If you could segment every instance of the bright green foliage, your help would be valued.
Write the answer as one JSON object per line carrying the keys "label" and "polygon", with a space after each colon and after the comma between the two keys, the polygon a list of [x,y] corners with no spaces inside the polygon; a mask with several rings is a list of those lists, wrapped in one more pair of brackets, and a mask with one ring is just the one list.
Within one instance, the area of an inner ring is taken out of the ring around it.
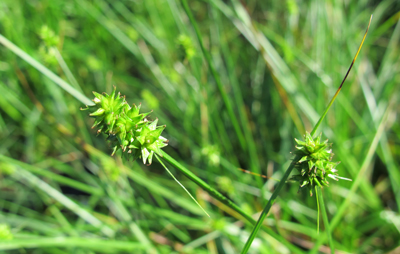
{"label": "bright green foliage", "polygon": [[305,141],[295,140],[297,144],[295,154],[301,157],[295,167],[299,173],[298,175],[294,175],[291,179],[300,182],[300,189],[307,187],[312,195],[316,185],[320,187],[325,186],[329,186],[329,182],[327,181],[327,177],[337,180],[339,179],[350,180],[349,179],[338,176],[336,166],[341,162],[333,162],[331,161],[334,154],[330,148],[332,144],[327,142],[328,140],[321,142],[321,134],[317,137],[315,139],[307,132],[305,136]]}
{"label": "bright green foliage", "polygon": [[55,47],[59,44],[60,40],[59,36],[56,35],[54,31],[50,29],[47,25],[43,25],[38,32],[39,37],[42,39],[42,43],[39,48],[39,53],[41,57],[45,63],[51,66],[57,66],[58,62],[56,58],[56,51]]}
{"label": "bright green foliage", "polygon": [[[202,191],[170,162],[160,158],[201,202],[212,217],[211,222],[156,161],[152,171],[141,172],[142,163],[116,160],[109,156],[113,148],[97,143],[108,137],[120,145],[115,136],[94,137],[97,129],[89,130],[95,119],[88,119],[89,111],[76,112],[82,106],[95,104],[85,97],[92,91],[112,93],[109,84],[115,84],[130,105],[142,103],[141,114],[154,110],[147,118],[169,127],[161,135],[173,140],[176,148],[162,148],[182,166],[225,194],[248,214],[259,212],[279,183],[245,174],[236,168],[280,178],[284,172],[289,152],[295,150],[293,137],[303,140],[304,126],[311,129],[343,77],[358,47],[371,13],[374,19],[362,50],[335,104],[319,128],[324,129],[322,140],[334,138],[332,161],[342,161],[337,167],[340,176],[351,178],[353,182],[328,180],[331,187],[322,190],[330,221],[330,227],[337,252],[360,253],[393,252],[399,246],[400,164],[400,122],[396,117],[398,113],[400,46],[399,1],[346,1],[345,5],[330,1],[188,1],[222,86],[220,91],[204,57],[194,30],[180,1],[25,1],[5,0],[0,3],[0,34],[21,49],[20,53],[10,44],[0,42],[0,195],[2,223],[9,224],[15,239],[0,244],[2,253],[161,253],[240,253],[252,226],[239,226],[243,217]],[[258,233],[248,253],[317,253],[328,245],[321,216],[320,235],[316,231],[317,204],[315,198],[297,194],[298,182],[284,185],[269,214],[267,231]],[[51,46],[67,66],[49,64],[39,51],[42,46],[49,51],[39,33],[45,24],[61,39],[58,44]],[[196,55],[188,61],[183,47],[177,41],[182,33],[190,38]],[[154,104],[148,94],[152,94],[159,103],[158,109]],[[225,225],[215,226],[212,221],[223,221]],[[106,234],[109,226],[116,235]],[[290,176],[300,174],[295,169]]]}
{"label": "bright green foliage", "polygon": [[0,240],[8,240],[13,239],[13,234],[11,232],[9,225],[5,224],[0,224]]}
{"label": "bright green foliage", "polygon": [[44,42],[46,46],[50,47],[53,46],[57,46],[59,43],[59,37],[55,34],[53,30],[51,30],[48,26],[44,25],[45,26],[42,26],[39,32],[39,35]]}
{"label": "bright green foliage", "polygon": [[158,119],[150,121],[145,117],[152,112],[139,114],[140,106],[134,105],[130,107],[123,96],[118,93],[117,96],[115,86],[113,92],[109,95],[105,93],[101,94],[94,92],[95,97],[94,99],[95,105],[85,107],[91,111],[90,116],[96,118],[93,127],[98,127],[98,134],[104,133],[108,136],[107,139],[111,141],[113,149],[112,156],[116,151],[120,149],[128,154],[132,154],[134,160],[142,157],[144,165],[148,161],[151,165],[154,153],[160,154],[162,148],[167,145],[168,140],[160,135],[166,126],[157,126]]}
{"label": "bright green foliage", "polygon": [[196,51],[192,41],[191,38],[184,34],[182,34],[178,37],[177,42],[178,46],[180,51],[183,52],[184,58],[188,60],[192,59],[196,54]]}

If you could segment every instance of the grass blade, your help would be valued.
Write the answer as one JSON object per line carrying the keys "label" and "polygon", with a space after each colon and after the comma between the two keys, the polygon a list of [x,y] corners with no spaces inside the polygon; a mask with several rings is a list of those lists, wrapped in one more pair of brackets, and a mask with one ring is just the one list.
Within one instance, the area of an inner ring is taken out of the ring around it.
{"label": "grass blade", "polygon": [[324,226],[327,236],[331,251],[331,253],[335,253],[335,251],[331,233],[326,209],[322,193],[322,189],[321,188],[316,186],[317,198],[317,200],[319,200],[320,207],[322,212],[323,222],[324,220]]}
{"label": "grass blade", "polygon": [[235,115],[232,105],[218,75],[213,63],[212,59],[210,54],[205,47],[203,41],[202,36],[198,27],[196,20],[195,20],[186,0],[181,0],[182,4],[196,33],[201,49],[206,60],[212,75],[216,83],[220,93],[223,101],[227,109],[229,117],[237,135],[242,148],[242,149],[246,149],[247,145],[243,134],[241,130],[236,116]]}
{"label": "grass blade", "polygon": [[113,230],[107,226],[102,223],[102,222],[87,211],[73,201],[51,186],[34,175],[29,172],[22,169],[20,169],[13,174],[19,180],[23,180],[28,182],[34,187],[39,189],[56,200],[75,213],[83,219],[94,226],[100,229],[107,236],[111,237],[115,234]]}
{"label": "grass blade", "polygon": [[0,34],[0,43],[27,62],[51,80],[84,104],[87,105],[93,105],[94,103],[84,95],[78,91],[69,84],[62,79],[47,68],[34,59],[29,55],[10,41]]}
{"label": "grass blade", "polygon": [[248,251],[260,228],[270,209],[275,202],[278,195],[290,174],[294,168],[295,164],[297,163],[300,158],[299,157],[295,157],[278,184],[276,188],[264,209],[261,214],[256,224],[253,229],[253,230],[241,252],[242,254],[246,254]]}
{"label": "grass blade", "polygon": [[356,60],[364,42],[368,32],[372,19],[373,15],[371,15],[370,18],[369,23],[363,38],[361,43],[353,60],[343,80],[340,85],[335,94],[332,98],[330,102],[320,118],[317,123],[314,127],[310,134],[313,136],[318,128],[325,117],[330,108],[341,90],[342,87]]}
{"label": "grass blade", "polygon": [[160,163],[171,176],[185,191],[190,197],[200,208],[209,218],[210,216],[205,210],[197,201],[185,187],[180,183],[170,171],[164,164],[157,154],[156,155],[155,153],[156,157]]}

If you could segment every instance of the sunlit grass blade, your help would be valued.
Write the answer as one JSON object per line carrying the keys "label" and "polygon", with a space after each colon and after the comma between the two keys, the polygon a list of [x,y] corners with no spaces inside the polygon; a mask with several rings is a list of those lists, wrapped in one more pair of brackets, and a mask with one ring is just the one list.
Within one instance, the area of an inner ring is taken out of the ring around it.
{"label": "sunlit grass blade", "polygon": [[[256,236],[258,231],[261,226],[271,207],[278,195],[283,185],[286,181],[288,177],[293,169],[295,164],[299,161],[300,157],[296,156],[285,173],[281,180],[270,199],[262,212],[257,223],[254,228],[245,245],[242,250],[242,254],[247,253],[253,241]],[[358,55],[360,51],[366,37],[372,18],[372,14],[369,21],[368,27],[361,43],[349,69],[347,72],[345,77],[336,93],[333,97],[327,108],[323,114],[320,118],[310,135],[313,136],[318,127],[321,123],[338,94],[342,86]]]}
{"label": "sunlit grass blade", "polygon": [[[164,198],[167,199],[186,210],[194,214],[198,214],[199,215],[203,214],[196,205],[180,196],[176,196],[174,192],[168,188],[166,188],[150,178],[147,177],[136,171],[140,168],[138,164],[132,169],[122,165],[122,169],[126,172],[128,178],[135,182],[136,184],[141,186],[153,193],[159,195]],[[95,158],[106,162],[110,167],[115,168],[121,167],[116,164],[115,160],[108,155],[102,152],[91,146],[86,144],[84,147],[85,151]]]}
{"label": "sunlit grass blade", "polygon": [[23,238],[4,241],[4,240],[0,242],[0,250],[14,250],[38,248],[63,247],[71,248],[72,247],[80,247],[92,250],[100,251],[113,252],[117,250],[126,251],[132,251],[145,250],[149,249],[149,246],[140,243],[128,241],[124,241],[108,240],[97,238],[89,238],[67,237],[47,237],[27,239],[25,235]]}
{"label": "sunlit grass blade", "polygon": [[10,41],[0,34],[0,43],[20,57],[47,77],[62,88],[84,104],[87,105],[92,105],[93,102],[62,79],[47,68],[34,59],[29,55]]}
{"label": "sunlit grass blade", "polygon": [[30,185],[41,190],[48,195],[56,200],[70,210],[75,213],[83,219],[94,226],[100,229],[105,236],[111,237],[115,234],[114,230],[109,227],[102,222],[82,207],[48,184],[42,180],[35,176],[29,172],[22,169],[20,169],[14,173],[14,177],[15,177],[19,180],[23,180],[29,182]]}
{"label": "sunlit grass blade", "polygon": [[251,44],[257,50],[271,72],[271,77],[280,97],[292,119],[293,122],[300,133],[304,133],[305,131],[303,124],[296,111],[296,108],[291,101],[291,97],[293,97],[297,107],[303,109],[303,112],[309,115],[309,118],[313,119],[318,117],[315,111],[305,97],[300,93],[298,93],[297,83],[298,83],[291,71],[274,47],[262,32],[258,30],[244,6],[238,1],[233,1],[236,11],[240,13],[241,24],[237,24],[237,18],[232,17],[232,12],[221,0],[210,1],[211,3],[216,5],[227,17],[234,19],[233,22],[239,30]]}
{"label": "sunlit grass blade", "polygon": [[59,50],[55,47],[54,48],[55,55],[60,66],[63,70],[70,83],[74,86],[75,89],[82,93],[83,92],[76,79],[72,73],[70,69],[66,63]]}
{"label": "sunlit grass blade", "polygon": [[53,180],[54,181],[78,190],[94,195],[98,195],[100,196],[104,194],[102,190],[98,188],[85,184],[58,174],[56,174],[48,170],[45,170],[25,163],[20,161],[15,160],[6,156],[0,154],[0,162],[6,162],[16,166],[21,167],[30,172],[43,176]]}
{"label": "sunlit grass blade", "polygon": [[335,100],[341,90],[343,85],[353,66],[355,62],[362,47],[368,32],[372,19],[373,15],[371,15],[370,18],[369,23],[361,43],[354,58],[353,59],[349,68],[345,76],[335,94],[332,98],[327,107],[320,118],[317,123],[314,127],[310,134],[313,136],[317,130]]}

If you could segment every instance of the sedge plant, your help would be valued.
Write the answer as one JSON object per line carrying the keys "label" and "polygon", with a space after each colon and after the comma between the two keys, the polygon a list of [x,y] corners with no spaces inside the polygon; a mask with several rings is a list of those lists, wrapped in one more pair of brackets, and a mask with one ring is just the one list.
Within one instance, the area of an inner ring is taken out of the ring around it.
{"label": "sedge plant", "polygon": [[[92,115],[92,117],[100,120],[95,126],[102,130],[97,134],[103,133],[107,135],[107,139],[113,143],[116,150],[120,149],[127,152],[128,154],[136,156],[141,159],[147,158],[146,162],[151,162],[154,155],[159,156],[172,165],[188,178],[216,199],[243,217],[245,222],[255,226],[256,221],[240,207],[218,191],[209,185],[177,161],[162,150],[160,149],[167,144],[167,140],[159,136],[157,140],[154,132],[145,134],[145,138],[149,134],[156,143],[158,147],[154,147],[154,144],[144,144],[137,148],[129,147],[132,144],[120,147],[115,147],[118,143],[118,135],[113,135],[113,131],[118,129],[114,125],[118,122],[120,127],[122,120],[117,121],[120,115],[124,108],[131,110],[130,107],[121,105],[115,102],[115,99],[121,104],[125,104],[125,98],[121,99],[116,98],[114,93],[114,100],[110,101],[110,95],[95,93],[95,104],[89,99],[51,71],[30,56],[17,46],[0,34],[0,43],[4,45],[21,58],[33,66],[56,84],[72,95],[79,101],[87,105],[83,110],[88,110],[95,113],[99,116]],[[304,253],[299,248],[293,245],[289,244],[285,238],[277,234],[268,227],[262,226],[264,231],[279,241],[283,243],[294,253]],[[150,128],[151,122],[143,118],[138,121],[147,122],[147,128]],[[102,105],[101,101],[102,99],[105,107],[103,113],[100,109]],[[112,122],[114,124],[111,129],[107,124]],[[141,108],[133,106],[134,110],[138,110]],[[114,122],[112,117],[105,115],[111,115],[117,120]],[[140,119],[139,115],[135,120]],[[157,124],[153,123],[152,128]],[[164,126],[157,129],[165,128]],[[111,108],[119,110],[111,110]],[[96,95],[100,97],[98,99]],[[133,112],[129,112],[131,115]]]}
{"label": "sedge plant", "polygon": [[321,135],[313,137],[342,88],[344,83],[356,60],[361,49],[369,29],[373,17],[371,14],[368,26],[355,56],[342,82],[323,113],[311,132],[312,133],[306,133],[304,142],[296,139],[295,140],[297,144],[294,158],[279,183],[265,207],[243,248],[241,254],[247,253],[261,226],[264,221],[283,186],[294,168],[298,169],[298,174],[293,176],[291,180],[297,180],[300,184],[300,189],[304,188],[308,188],[311,196],[316,192],[318,205],[321,204],[321,208],[326,231],[328,235],[328,239],[332,253],[334,253],[334,247],[330,233],[328,220],[322,194],[322,186],[330,186],[327,177],[337,181],[338,179],[351,180],[338,176],[336,167],[339,163],[332,162],[333,153],[330,148],[331,144],[328,144],[328,140],[321,142]]}
{"label": "sedge plant", "polygon": [[[329,231],[329,224],[321,190],[322,186],[329,186],[328,178],[335,180],[351,180],[338,175],[336,167],[340,162],[332,162],[333,153],[327,140],[321,141],[322,134],[314,138],[316,132],[340,91],[361,49],[367,34],[372,19],[372,15],[362,41],[354,58],[341,84],[317,123],[310,133],[306,133],[304,141],[295,139],[297,145],[294,154],[295,156],[261,214],[257,222],[234,203],[183,166],[162,150],[168,144],[168,140],[161,135],[166,126],[157,126],[158,120],[150,121],[147,117],[150,113],[140,113],[140,106],[135,105],[129,106],[124,97],[116,93],[115,87],[111,94],[93,92],[95,96],[93,105],[88,106],[83,110],[90,110],[90,116],[96,118],[93,127],[98,127],[97,134],[104,133],[113,148],[112,155],[121,150],[124,157],[143,160],[143,164],[150,165],[155,157],[173,178],[189,195],[204,212],[208,214],[181,183],[175,178],[160,158],[162,158],[173,166],[212,196],[243,216],[249,222],[255,226],[241,253],[247,253],[269,211],[294,168],[299,172],[290,179],[300,182],[300,189],[307,188],[311,197],[315,192],[318,204],[321,208],[325,227],[327,232],[331,250],[334,251],[333,243]],[[209,60],[209,66],[213,73],[213,66]],[[202,46],[203,52],[207,56],[207,52]]]}
{"label": "sedge plant", "polygon": [[[168,140],[161,135],[166,126],[157,126],[158,119],[151,121],[146,117],[152,112],[144,113],[140,113],[141,104],[129,106],[124,97],[116,93],[115,87],[110,95],[106,93],[100,94],[94,91],[95,98],[93,99],[94,105],[87,105],[86,108],[81,108],[81,110],[89,110],[91,117],[95,118],[92,128],[98,128],[97,133],[106,135],[106,139],[110,142],[112,149],[112,156],[120,149],[124,158],[133,160],[140,159],[145,164],[149,165],[153,162],[153,158],[156,157],[160,163],[172,177],[188,194],[207,216],[210,216],[206,212],[189,192],[174,176],[162,161],[161,158],[172,165],[192,181],[202,188],[212,196],[244,217],[246,221],[255,226],[256,221],[241,208],[225,196],[202,180],[161,149],[168,145]],[[272,230],[265,227],[266,232],[278,240],[283,242],[287,241],[282,237],[275,234]],[[291,245],[290,248],[294,253],[302,253],[299,249]]]}
{"label": "sedge plant", "polygon": [[[340,126],[335,133],[333,161],[343,161],[336,168],[354,181],[337,184],[328,179],[332,188],[313,191],[313,198],[308,198],[309,186],[303,186],[305,202],[299,202],[299,195],[294,194],[302,183],[284,185],[276,213],[268,215],[250,251],[270,253],[297,253],[292,248],[302,248],[301,253],[327,252],[328,240],[321,216],[321,234],[316,235],[316,213],[314,209],[315,197],[323,195],[327,206],[336,212],[329,214],[329,226],[336,248],[351,252],[395,251],[399,243],[398,222],[399,187],[398,156],[399,123],[394,118],[398,97],[396,64],[399,60],[398,49],[399,27],[396,9],[391,0],[354,2],[332,9],[331,3],[319,1],[311,5],[301,1],[289,0],[283,5],[260,1],[187,1],[197,24],[206,50],[211,53],[211,60],[232,106],[240,128],[235,128],[223,101],[181,0],[121,1],[49,1],[45,4],[6,0],[1,6],[0,53],[1,150],[0,161],[2,224],[6,224],[5,239],[0,245],[4,252],[67,253],[163,253],[181,252],[194,253],[240,252],[252,229],[241,215],[196,186],[162,156],[158,157],[177,177],[191,184],[187,186],[207,202],[205,208],[213,218],[209,221],[192,203],[169,176],[163,177],[148,171],[161,167],[155,154],[152,161],[155,167],[147,167],[145,175],[140,170],[142,161],[129,165],[113,158],[93,146],[105,140],[84,128],[88,111],[81,114],[76,111],[81,105],[92,104],[90,90],[111,92],[111,83],[124,90],[128,101],[141,102],[157,116],[159,125],[168,124],[161,135],[171,140],[163,150],[193,173],[228,197],[257,220],[269,198],[264,203],[264,198],[276,188],[277,182],[266,183],[235,171],[239,167],[281,178],[287,167],[278,170],[291,150],[294,137],[300,139],[305,132],[302,118],[315,123],[329,102],[325,97],[327,87],[332,88],[332,79],[326,74],[335,72],[351,50],[355,36],[338,36],[339,33],[356,35],[367,11],[375,8],[375,34],[370,39],[377,44],[368,49],[370,55],[363,64],[366,70],[357,74],[361,87],[356,89],[344,88],[335,105],[333,126]],[[329,30],[332,16],[337,25],[335,30]],[[326,139],[328,128],[324,128],[321,141]],[[300,174],[296,168],[289,177]],[[190,58],[192,48],[196,54]]]}
{"label": "sedge plant", "polygon": [[105,134],[112,147],[112,156],[119,150],[122,150],[122,155],[128,159],[130,158],[134,160],[141,159],[144,164],[150,165],[155,156],[163,166],[179,185],[184,188],[195,202],[201,207],[184,187],[170,172],[160,159],[160,156],[176,168],[182,173],[217,199],[240,214],[252,223],[256,222],[239,207],[219,192],[210,186],[174,159],[161,149],[168,145],[168,140],[160,135],[167,126],[157,126],[158,119],[151,121],[146,117],[152,112],[144,113],[139,113],[141,104],[129,106],[125,99],[119,92],[117,95],[115,86],[110,96],[106,93],[100,94],[94,91],[95,98],[93,99],[94,105],[88,105],[81,110],[90,110],[90,116],[95,118],[92,128],[98,128],[97,133],[101,133]]}
{"label": "sedge plant", "polygon": [[[158,119],[151,121],[146,117],[152,112],[144,113],[139,112],[141,105],[135,105],[129,106],[124,97],[116,93],[115,87],[110,95],[106,93],[100,94],[94,91],[95,98],[93,99],[94,105],[87,105],[86,108],[81,108],[81,110],[89,110],[91,117],[95,118],[92,128],[98,128],[97,134],[104,133],[112,148],[112,156],[120,149],[124,158],[134,160],[138,159],[142,160],[143,164],[150,165],[155,157],[172,177],[188,194],[191,198],[202,210],[208,217],[209,215],[182,184],[177,180],[162,161],[162,159],[172,165],[192,181],[215,198],[241,215],[249,224],[256,225],[256,221],[241,208],[225,196],[202,180],[164,151],[161,149],[168,145],[168,140],[160,135],[166,126],[157,126]],[[281,242],[287,242],[284,238],[274,233],[271,229],[264,227],[266,232]],[[288,245],[293,253],[303,253],[298,248],[292,245]]]}
{"label": "sedge plant", "polygon": [[157,155],[162,156],[161,149],[167,145],[168,140],[160,135],[167,125],[157,127],[158,119],[150,122],[146,117],[152,112],[144,113],[140,113],[141,104],[129,106],[125,99],[120,93],[116,94],[116,88],[115,86],[110,96],[106,93],[101,94],[94,92],[95,98],[93,99],[94,105],[88,106],[82,110],[90,110],[90,116],[96,118],[92,128],[97,127],[97,134],[105,133],[113,149],[112,156],[119,150],[122,150],[125,157],[130,157],[134,160],[141,158],[144,164],[151,165],[153,158],[155,155],[162,165],[173,178],[188,194],[203,211],[208,216],[208,214],[200,205],[183,185],[179,182],[162,162]]}

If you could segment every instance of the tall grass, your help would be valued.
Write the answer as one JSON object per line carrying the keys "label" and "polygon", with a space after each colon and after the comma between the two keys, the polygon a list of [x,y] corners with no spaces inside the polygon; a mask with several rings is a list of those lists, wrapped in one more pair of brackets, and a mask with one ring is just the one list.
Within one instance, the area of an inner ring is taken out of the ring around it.
{"label": "tall grass", "polygon": [[[153,109],[160,122],[167,125],[164,136],[171,141],[165,151],[179,163],[229,198],[255,220],[277,186],[277,182],[243,174],[238,167],[281,179],[294,146],[294,137],[300,137],[315,125],[341,80],[364,32],[366,19],[373,13],[374,19],[362,51],[345,86],[319,130],[334,144],[335,159],[342,162],[338,167],[342,175],[354,181],[333,183],[323,193],[333,244],[337,251],[367,253],[390,251],[398,247],[400,236],[399,215],[400,193],[399,152],[400,126],[396,120],[398,109],[400,6],[396,1],[367,2],[308,2],[218,1],[187,1],[198,28],[197,34],[181,2],[173,0],[121,1],[5,1],[0,2],[0,173],[0,224],[9,225],[1,228],[0,237],[12,235],[13,239],[0,241],[0,249],[8,253],[30,252],[43,253],[239,253],[254,226],[245,223],[242,216],[202,190],[171,167],[175,176],[210,214],[210,219],[193,202],[157,162],[147,167],[131,161],[122,161],[119,156],[110,157],[111,148],[90,129],[92,122],[79,109],[93,90],[110,92],[114,84],[132,102],[141,103],[145,112]],[[250,251],[254,253],[330,252],[325,234],[317,234],[317,203],[306,193],[297,193],[298,184],[285,184]],[[39,35],[45,25],[59,38],[55,44]],[[8,41],[19,48],[18,54]],[[188,44],[177,38],[187,38]]]}

